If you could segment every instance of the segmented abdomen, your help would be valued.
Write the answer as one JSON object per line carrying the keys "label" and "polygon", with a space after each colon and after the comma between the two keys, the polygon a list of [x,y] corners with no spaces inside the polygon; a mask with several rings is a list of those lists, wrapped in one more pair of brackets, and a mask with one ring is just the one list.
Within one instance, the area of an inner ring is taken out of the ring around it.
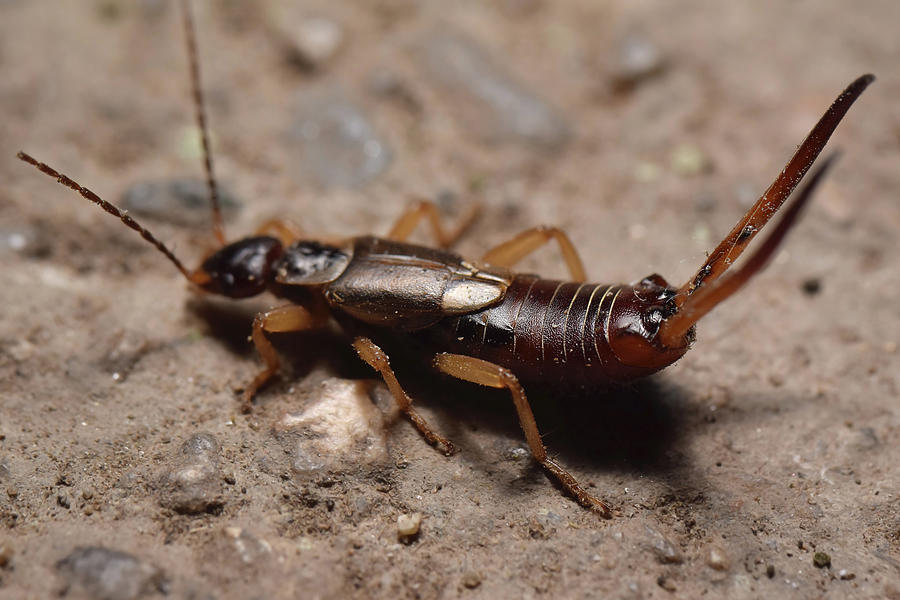
{"label": "segmented abdomen", "polygon": [[616,360],[609,347],[607,334],[609,313],[615,298],[622,286],[547,280],[528,275],[519,275],[514,278],[502,302],[490,308],[462,316],[448,318],[422,332],[443,351],[464,354],[499,364],[511,370],[522,380],[582,382],[601,382],[616,381]]}

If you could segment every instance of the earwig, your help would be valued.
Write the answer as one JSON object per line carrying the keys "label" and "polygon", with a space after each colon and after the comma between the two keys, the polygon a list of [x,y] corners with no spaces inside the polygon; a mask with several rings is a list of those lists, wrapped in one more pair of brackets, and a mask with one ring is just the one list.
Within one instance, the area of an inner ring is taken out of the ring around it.
{"label": "earwig", "polygon": [[[632,284],[613,285],[585,283],[585,269],[572,242],[560,229],[535,227],[488,251],[480,261],[471,261],[447,250],[466,228],[444,231],[436,205],[421,201],[399,219],[386,237],[363,236],[330,243],[307,237],[287,222],[270,221],[256,235],[226,244],[216,192],[192,21],[186,0],[182,2],[197,123],[203,137],[204,161],[213,215],[213,231],[221,247],[191,272],[167,247],[130,216],[65,175],[20,151],[17,157],[114,215],[164,254],[197,290],[230,298],[246,298],[267,292],[287,302],[255,316],[251,339],[266,365],[243,390],[242,409],[249,413],[255,395],[279,370],[279,358],[267,335],[274,332],[303,331],[324,327],[331,319],[359,334],[352,343],[359,356],[381,375],[400,408],[427,441],[451,455],[456,449],[420,416],[392,370],[387,354],[370,339],[388,330],[415,337],[434,353],[433,365],[444,374],[485,386],[509,390],[533,457],[579,504],[609,518],[612,513],[607,503],[587,492],[568,471],[547,454],[521,382],[575,382],[599,387],[627,382],[653,374],[679,360],[694,343],[696,323],[760,272],[773,257],[837,156],[827,157],[801,189],[767,239],[739,268],[732,265],[790,196],[815,161],[844,115],[875,77],[864,74],[849,85],[824,114],[771,185],[708,256],[695,275],[677,288],[655,273]],[[572,281],[557,281],[512,271],[515,264],[542,245],[555,240],[561,248]],[[429,248],[404,241],[421,219],[428,219],[441,248]]]}

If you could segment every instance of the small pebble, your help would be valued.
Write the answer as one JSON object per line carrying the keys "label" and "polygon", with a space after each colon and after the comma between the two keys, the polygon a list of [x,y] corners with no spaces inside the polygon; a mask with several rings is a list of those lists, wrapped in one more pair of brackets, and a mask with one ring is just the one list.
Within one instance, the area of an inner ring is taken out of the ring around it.
{"label": "small pebble", "polygon": [[58,562],[56,567],[67,583],[67,588],[75,588],[86,597],[99,598],[106,600],[132,600],[157,592],[165,592],[167,587],[163,573],[157,568],[138,559],[130,554],[101,547],[82,547],[76,549],[66,557]]}
{"label": "small pebble", "polygon": [[880,442],[874,428],[870,427],[862,427],[858,429],[856,438],[853,443],[858,449],[865,450],[869,450],[878,446]]}
{"label": "small pebble", "polygon": [[417,535],[419,533],[422,520],[422,516],[421,513],[412,513],[408,514],[402,514],[397,517],[397,526],[398,536],[402,538],[410,538]]}
{"label": "small pebble", "polygon": [[14,550],[10,542],[4,541],[0,541],[0,568],[6,568],[10,563],[14,554]]}
{"label": "small pebble", "polygon": [[309,3],[287,2],[276,2],[263,4],[264,22],[268,29],[269,38],[282,46],[289,61],[302,70],[310,72],[323,70],[337,55],[346,42],[346,32],[342,24],[336,20],[325,15],[311,15],[308,11]]}
{"label": "small pebble", "polygon": [[813,563],[815,567],[820,568],[825,568],[831,566],[831,557],[827,553],[819,551],[821,552],[815,552],[813,558]]}
{"label": "small pebble", "polygon": [[313,70],[320,69],[335,56],[343,45],[345,36],[342,26],[335,21],[322,17],[312,17],[301,22],[294,32],[289,38],[291,42],[292,57],[301,67]]}
{"label": "small pebble", "polygon": [[241,563],[247,565],[271,560],[272,549],[270,544],[264,540],[259,538],[240,527],[230,526],[222,529],[225,536],[232,544],[232,549]]}
{"label": "small pebble", "polygon": [[217,513],[224,504],[222,488],[222,479],[218,471],[218,443],[214,435],[203,433],[193,435],[183,443],[175,460],[175,466],[162,478],[160,503],[164,506],[184,514]]}
{"label": "small pebble", "polygon": [[660,532],[648,526],[645,526],[648,536],[648,541],[651,548],[659,561],[665,564],[679,564],[683,562],[683,557],[679,550]]}
{"label": "small pebble", "polygon": [[813,277],[805,279],[802,284],[802,289],[804,293],[810,296],[817,295],[821,290],[822,285],[821,283],[821,279]]}
{"label": "small pebble", "polygon": [[699,147],[688,144],[682,144],[673,151],[670,158],[670,165],[673,171],[678,174],[684,176],[691,176],[700,174],[709,170],[711,165],[707,157]]}
{"label": "small pebble", "polygon": [[41,234],[40,230],[26,225],[18,227],[0,227],[0,255],[7,252],[11,252],[31,257],[39,257],[48,254],[50,250],[50,246],[45,235]]}
{"label": "small pebble", "polygon": [[658,586],[665,590],[669,592],[673,592],[678,591],[673,581],[669,578],[664,575],[660,575],[657,579]]}
{"label": "small pebble", "polygon": [[707,564],[713,569],[719,571],[726,571],[730,566],[728,558],[724,551],[720,548],[716,546],[712,546],[709,550],[707,561]]}
{"label": "small pebble", "polygon": [[629,90],[638,84],[662,72],[665,66],[663,57],[657,46],[650,40],[636,34],[631,34],[625,38],[619,49],[618,62],[614,76],[614,85],[618,90],[623,91]]}
{"label": "small pebble", "polygon": [[474,571],[468,571],[463,575],[462,582],[463,586],[469,589],[474,589],[480,586],[483,580],[483,576],[480,572]]}

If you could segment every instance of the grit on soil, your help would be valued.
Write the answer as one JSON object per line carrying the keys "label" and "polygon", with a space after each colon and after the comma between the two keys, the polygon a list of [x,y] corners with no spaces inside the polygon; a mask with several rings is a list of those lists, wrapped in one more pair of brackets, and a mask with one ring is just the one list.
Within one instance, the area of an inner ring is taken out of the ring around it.
{"label": "grit on soil", "polygon": [[[436,452],[403,420],[339,331],[276,336],[285,367],[249,416],[239,415],[237,392],[260,367],[248,337],[253,314],[276,301],[213,302],[195,295],[166,260],[124,226],[14,158],[23,149],[115,202],[136,197],[134,185],[202,177],[177,4],[163,1],[35,2],[4,0],[0,2],[0,307],[0,597],[347,598],[433,598],[900,597],[900,412],[898,402],[900,175],[900,3],[886,0],[858,8],[837,0],[747,3],[511,0],[455,3],[451,12],[440,1],[194,3],[218,175],[232,198],[226,229],[236,239],[270,218],[291,218],[315,234],[384,233],[414,197],[435,198],[453,220],[478,201],[484,210],[458,249],[473,257],[530,225],[559,225],[574,239],[595,281],[633,281],[655,271],[680,284],[771,180],[839,90],[865,71],[879,76],[838,129],[829,147],[842,149],[841,159],[774,263],[742,292],[703,320],[694,347],[682,361],[649,381],[618,391],[531,390],[544,440],[562,463],[616,509],[605,521],[568,499],[531,461],[507,394],[451,382],[401,353],[393,361],[426,418],[462,449],[449,459]],[[213,246],[205,208],[177,187],[178,209],[151,193],[146,224],[192,265]],[[559,278],[565,271],[552,246],[525,260],[521,269]],[[350,120],[351,132],[334,131],[334,113]]]}

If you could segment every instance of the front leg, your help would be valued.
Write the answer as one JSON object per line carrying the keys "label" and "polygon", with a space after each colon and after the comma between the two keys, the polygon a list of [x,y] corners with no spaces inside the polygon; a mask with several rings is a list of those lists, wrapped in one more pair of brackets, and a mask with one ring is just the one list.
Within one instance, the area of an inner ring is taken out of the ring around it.
{"label": "front leg", "polygon": [[244,389],[241,406],[242,412],[246,414],[252,412],[252,400],[259,388],[269,381],[278,371],[280,363],[277,353],[265,333],[301,331],[319,328],[327,323],[330,314],[323,308],[311,309],[298,305],[285,305],[256,315],[253,325],[252,340],[260,356],[266,365]]}
{"label": "front leg", "polygon": [[605,518],[611,518],[611,510],[606,503],[590,494],[578,483],[576,479],[555,460],[548,456],[524,390],[516,377],[508,370],[496,364],[464,355],[443,353],[436,355],[434,365],[443,372],[463,380],[494,388],[507,388],[510,392],[524,433],[534,459],[551,475],[559,482],[562,486],[580,505],[593,511]]}

